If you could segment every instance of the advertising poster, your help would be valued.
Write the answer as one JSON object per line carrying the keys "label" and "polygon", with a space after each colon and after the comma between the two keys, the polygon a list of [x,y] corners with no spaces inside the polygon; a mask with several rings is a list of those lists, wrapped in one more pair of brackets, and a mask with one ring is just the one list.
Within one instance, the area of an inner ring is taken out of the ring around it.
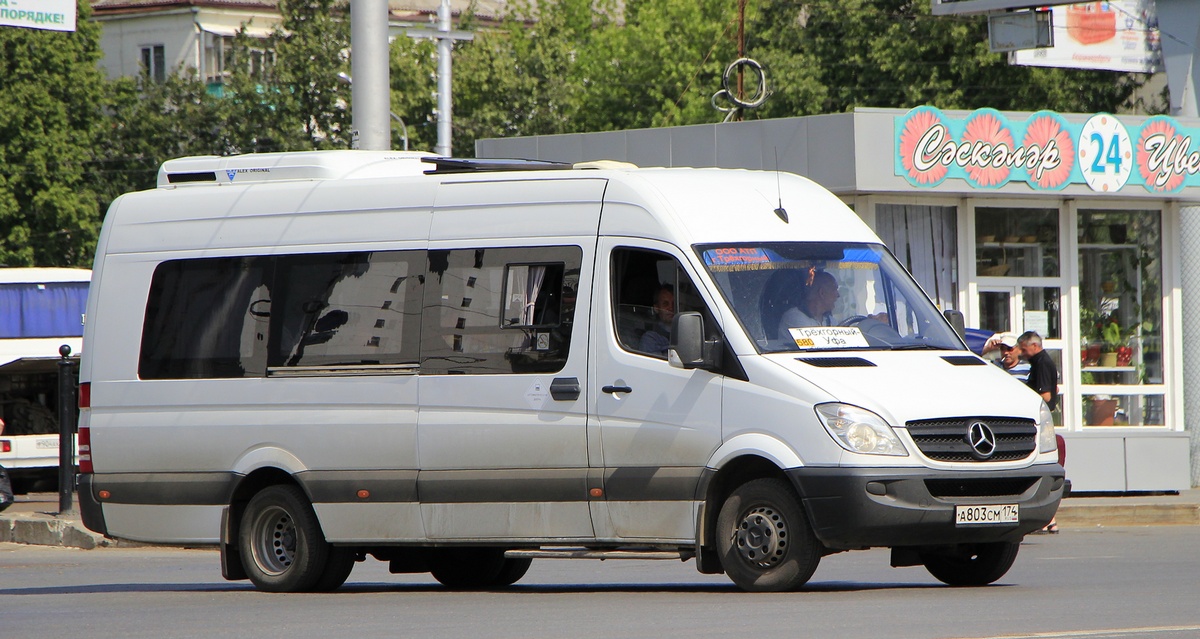
{"label": "advertising poster", "polygon": [[1010,54],[1010,61],[1016,65],[1108,70],[1126,72],[1154,73],[1162,71],[1162,60],[1157,19],[1153,0],[1116,0],[1108,2],[1090,2],[1052,7],[1053,47],[1018,51]]}
{"label": "advertising poster", "polygon": [[76,30],[76,0],[0,0],[0,27],[17,27],[72,32]]}

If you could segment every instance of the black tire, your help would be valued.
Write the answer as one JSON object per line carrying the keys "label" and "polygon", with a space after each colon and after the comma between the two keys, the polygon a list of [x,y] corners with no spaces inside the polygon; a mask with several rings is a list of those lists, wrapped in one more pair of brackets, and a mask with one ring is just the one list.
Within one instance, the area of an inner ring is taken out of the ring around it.
{"label": "black tire", "polygon": [[821,549],[793,490],[783,481],[769,478],[750,481],[737,488],[726,500],[720,511],[716,529],[718,552],[723,569],[735,584],[748,592],[775,592],[795,590],[807,582],[819,564]]}
{"label": "black tire", "polygon": [[498,588],[510,586],[517,582],[526,574],[530,567],[532,562],[532,558],[505,558],[503,567],[497,577],[494,581],[493,586]]}
{"label": "black tire", "polygon": [[992,583],[1004,576],[1014,563],[1019,550],[1019,542],[992,542],[994,543],[965,544],[945,553],[922,553],[921,558],[930,574],[943,583],[953,586],[984,586]]}
{"label": "black tire", "polygon": [[[258,589],[269,592],[301,592],[314,590],[330,566],[331,545],[326,542],[313,509],[302,490],[295,485],[278,485],[265,488],[250,500],[243,514],[239,531],[238,545],[246,574]],[[329,583],[335,580],[336,574],[331,573]]]}
{"label": "black tire", "polygon": [[352,571],[356,562],[354,549],[332,546],[329,550],[327,562],[324,570],[311,591],[316,592],[331,592],[337,589],[345,583]]}
{"label": "black tire", "polygon": [[513,584],[523,576],[531,564],[531,559],[505,559],[503,549],[483,547],[441,548],[434,553],[431,572],[433,577],[448,588],[465,590],[501,587]]}

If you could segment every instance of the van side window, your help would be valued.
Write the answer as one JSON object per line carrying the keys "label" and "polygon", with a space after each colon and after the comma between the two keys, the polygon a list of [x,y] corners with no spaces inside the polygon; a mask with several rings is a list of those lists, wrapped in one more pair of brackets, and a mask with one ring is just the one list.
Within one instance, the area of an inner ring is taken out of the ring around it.
{"label": "van side window", "polygon": [[698,310],[704,314],[707,331],[716,331],[716,324],[691,279],[674,257],[657,251],[631,248],[617,248],[612,253],[612,293],[614,315],[613,319],[618,341],[625,350],[655,357],[666,359],[672,322],[676,313]]}
{"label": "van side window", "polygon": [[582,255],[579,246],[434,250],[429,251],[428,279],[424,305],[421,350],[421,374],[439,374],[551,373],[561,370],[567,361]]}
{"label": "van side window", "polygon": [[152,279],[144,321],[139,362],[139,376],[144,379],[215,378],[258,376],[265,374],[267,333],[271,309],[270,279],[272,262],[266,257],[209,258],[163,262],[157,267]]}
{"label": "van side window", "polygon": [[271,368],[391,365],[416,365],[418,361],[422,279],[424,251],[397,251],[295,255],[279,257],[276,267],[269,362]]}

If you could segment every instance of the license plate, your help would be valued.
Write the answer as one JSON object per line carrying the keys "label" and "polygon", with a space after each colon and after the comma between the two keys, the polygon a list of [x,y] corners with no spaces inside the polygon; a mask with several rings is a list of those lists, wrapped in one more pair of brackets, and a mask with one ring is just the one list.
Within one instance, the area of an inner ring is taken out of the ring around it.
{"label": "license plate", "polygon": [[55,449],[56,451],[59,447],[59,441],[56,437],[52,439],[37,439],[35,445],[36,449],[43,450]]}
{"label": "license plate", "polygon": [[956,526],[991,525],[1014,524],[1019,522],[1019,506],[1015,504],[998,505],[956,506]]}

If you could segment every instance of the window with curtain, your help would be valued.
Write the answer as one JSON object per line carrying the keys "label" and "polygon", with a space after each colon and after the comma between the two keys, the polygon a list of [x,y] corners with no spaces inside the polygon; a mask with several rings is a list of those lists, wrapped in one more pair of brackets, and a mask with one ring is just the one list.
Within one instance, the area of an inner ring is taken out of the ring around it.
{"label": "window with curtain", "polygon": [[878,204],[876,208],[876,232],[937,305],[943,310],[956,308],[958,289],[957,266],[957,207],[949,206]]}

